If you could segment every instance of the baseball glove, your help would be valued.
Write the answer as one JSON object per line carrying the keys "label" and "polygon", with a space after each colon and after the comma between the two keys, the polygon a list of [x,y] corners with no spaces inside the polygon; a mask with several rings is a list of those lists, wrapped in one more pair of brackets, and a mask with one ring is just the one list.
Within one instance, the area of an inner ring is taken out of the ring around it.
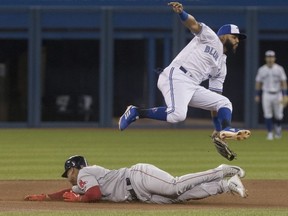
{"label": "baseball glove", "polygon": [[219,138],[220,137],[214,136],[216,137],[212,137],[212,140],[219,154],[228,160],[231,161],[237,157],[236,153],[235,153],[229,148],[227,143]]}

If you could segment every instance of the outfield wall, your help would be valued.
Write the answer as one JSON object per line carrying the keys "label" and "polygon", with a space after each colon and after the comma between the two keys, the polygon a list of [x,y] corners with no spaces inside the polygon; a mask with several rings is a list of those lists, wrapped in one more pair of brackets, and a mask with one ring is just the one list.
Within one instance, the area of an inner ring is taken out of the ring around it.
{"label": "outfield wall", "polygon": [[[117,1],[56,1],[60,4],[53,4],[53,1],[1,1],[0,5],[0,105],[0,126],[5,127],[63,127],[76,126],[111,127],[115,126],[114,120],[118,118],[129,104],[147,107],[164,105],[162,97],[156,87],[157,77],[155,68],[167,66],[171,60],[193,36],[184,29],[176,15],[172,13],[169,7],[162,5],[164,1],[130,1],[130,7],[112,3]],[[247,127],[263,127],[262,109],[254,103],[254,81],[257,69],[264,62],[263,53],[268,49],[274,49],[277,54],[277,61],[288,71],[287,62],[287,51],[288,25],[286,21],[288,6],[276,3],[272,6],[264,0],[262,5],[252,6],[254,3],[243,5],[245,1],[235,7],[229,4],[223,7],[224,1],[220,1],[218,6],[207,6],[198,1],[186,1],[187,5],[186,10],[191,13],[200,21],[204,22],[216,31],[224,23],[236,23],[248,36],[248,40],[241,44],[236,55],[228,60],[228,74],[224,92],[234,105],[233,119],[242,123]],[[191,109],[187,115],[192,118],[209,118],[209,112]],[[127,5],[129,1],[120,1]]]}

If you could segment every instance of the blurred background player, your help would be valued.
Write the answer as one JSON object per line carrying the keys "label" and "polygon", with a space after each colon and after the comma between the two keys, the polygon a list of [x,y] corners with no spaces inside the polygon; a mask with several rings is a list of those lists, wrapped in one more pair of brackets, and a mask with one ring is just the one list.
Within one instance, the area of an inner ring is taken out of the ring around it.
{"label": "blurred background player", "polygon": [[[288,99],[287,94],[287,78],[283,67],[275,62],[276,60],[275,52],[273,50],[269,50],[265,52],[265,64],[259,68],[256,78],[256,82],[255,86],[256,92],[255,100],[258,104],[260,102],[260,98],[262,95],[262,104],[263,112],[265,120],[265,124],[268,132],[267,136],[267,140],[273,140],[275,136],[275,138],[281,138],[282,128],[281,123],[284,116],[283,111]],[[275,126],[274,129],[275,135],[273,132],[273,126]]]}

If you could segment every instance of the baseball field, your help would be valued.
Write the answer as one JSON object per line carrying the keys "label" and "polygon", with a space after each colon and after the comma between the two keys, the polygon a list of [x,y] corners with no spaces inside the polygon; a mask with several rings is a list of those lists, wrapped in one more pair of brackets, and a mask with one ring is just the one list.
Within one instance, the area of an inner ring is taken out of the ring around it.
{"label": "baseball field", "polygon": [[[229,162],[218,154],[209,137],[211,130],[186,129],[131,129],[120,132],[116,129],[0,129],[0,144],[1,148],[0,155],[1,164],[0,173],[0,215],[46,215],[55,215],[59,216],[70,215],[84,216],[89,215],[155,215],[159,216],[173,215],[177,216],[194,215],[208,216],[245,215],[288,215],[288,132],[284,130],[282,139],[271,141],[266,141],[266,132],[262,130],[252,130],[252,136],[246,141],[230,141],[229,145],[238,155],[237,159]],[[111,169],[116,169],[129,166],[140,162],[151,163],[175,176],[193,172],[202,171],[213,168],[223,163],[241,166],[246,170],[246,177],[242,180],[248,190],[249,196],[245,199],[229,194],[224,194],[202,200],[192,201],[183,204],[161,205],[137,203],[109,203],[105,202],[95,203],[37,202],[22,201],[25,195],[30,194],[52,193],[69,187],[68,183],[60,177],[64,169],[64,162],[70,156],[77,154],[82,155],[86,157],[90,165],[96,164]]]}

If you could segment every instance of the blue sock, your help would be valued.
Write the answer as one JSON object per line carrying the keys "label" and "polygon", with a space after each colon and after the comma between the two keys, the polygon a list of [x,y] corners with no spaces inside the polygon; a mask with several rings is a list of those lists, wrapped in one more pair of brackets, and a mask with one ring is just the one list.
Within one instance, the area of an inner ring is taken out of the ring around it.
{"label": "blue sock", "polygon": [[217,131],[221,131],[222,129],[221,124],[217,116],[212,118],[214,126],[214,129]]}
{"label": "blue sock", "polygon": [[157,120],[166,121],[167,119],[167,114],[166,109],[168,108],[164,107],[153,107],[155,108],[145,109],[138,109],[139,114],[139,118],[148,118]]}
{"label": "blue sock", "polygon": [[218,113],[217,115],[220,122],[222,126],[222,130],[223,129],[230,126],[231,124],[232,113],[231,110],[225,107],[218,109]]}
{"label": "blue sock", "polygon": [[270,132],[271,132],[273,128],[273,122],[272,118],[266,118],[265,121],[266,127],[269,133]]}

